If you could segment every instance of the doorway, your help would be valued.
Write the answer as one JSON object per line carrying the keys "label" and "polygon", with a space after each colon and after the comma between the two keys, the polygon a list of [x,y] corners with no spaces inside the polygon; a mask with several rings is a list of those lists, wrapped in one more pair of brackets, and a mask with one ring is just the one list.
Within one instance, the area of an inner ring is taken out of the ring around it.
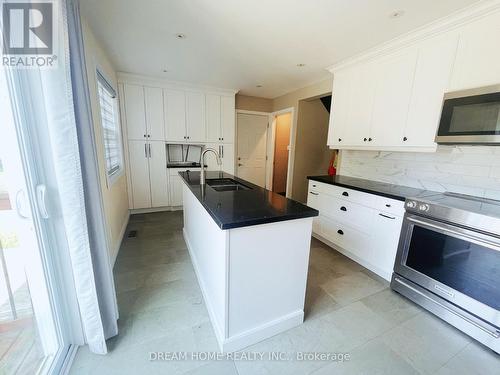
{"label": "doorway", "polygon": [[274,145],[273,166],[272,187],[272,191],[284,196],[286,196],[288,169],[290,146],[291,118],[291,113],[285,113],[276,116],[275,121],[275,140]]}
{"label": "doorway", "polygon": [[237,176],[262,187],[266,187],[266,159],[267,133],[269,121],[269,114],[260,112],[242,111],[237,111],[237,166],[236,171]]}

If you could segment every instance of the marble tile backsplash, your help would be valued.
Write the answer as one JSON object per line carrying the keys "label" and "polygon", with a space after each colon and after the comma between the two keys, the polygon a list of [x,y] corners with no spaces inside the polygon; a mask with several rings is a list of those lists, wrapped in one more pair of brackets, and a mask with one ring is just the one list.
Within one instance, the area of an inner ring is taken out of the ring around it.
{"label": "marble tile backsplash", "polygon": [[432,153],[360,151],[345,150],[341,151],[339,174],[437,191],[450,191],[500,200],[500,146],[438,146],[437,151]]}

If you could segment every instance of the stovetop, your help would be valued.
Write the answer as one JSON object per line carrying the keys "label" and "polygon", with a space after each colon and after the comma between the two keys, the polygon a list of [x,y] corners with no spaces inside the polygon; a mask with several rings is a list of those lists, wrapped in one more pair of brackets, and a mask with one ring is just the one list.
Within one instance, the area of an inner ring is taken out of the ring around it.
{"label": "stovetop", "polygon": [[488,232],[500,233],[500,201],[492,199],[485,198],[455,193],[447,192],[445,193],[435,193],[424,197],[412,198],[408,198],[405,203],[405,207],[408,212],[420,215],[454,224],[471,227]]}

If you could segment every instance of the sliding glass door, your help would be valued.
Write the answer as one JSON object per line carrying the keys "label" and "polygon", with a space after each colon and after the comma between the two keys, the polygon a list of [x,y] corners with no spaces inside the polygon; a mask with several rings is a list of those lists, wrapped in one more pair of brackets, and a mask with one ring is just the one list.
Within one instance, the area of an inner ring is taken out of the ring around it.
{"label": "sliding glass door", "polygon": [[0,71],[0,242],[0,374],[37,374],[58,373],[69,350],[69,346],[61,308],[64,304],[59,288],[55,262],[53,258],[56,253],[51,245],[46,221],[50,218],[47,207],[45,186],[38,182],[35,162],[37,158],[29,144],[16,115],[16,107],[21,107],[20,98],[11,95],[7,82],[6,72]]}

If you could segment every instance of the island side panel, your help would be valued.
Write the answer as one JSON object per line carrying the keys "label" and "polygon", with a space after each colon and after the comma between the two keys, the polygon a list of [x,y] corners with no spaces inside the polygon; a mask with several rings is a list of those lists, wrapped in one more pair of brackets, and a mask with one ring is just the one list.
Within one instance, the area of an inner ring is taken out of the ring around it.
{"label": "island side panel", "polygon": [[305,294],[309,259],[312,224],[312,218],[307,218],[233,229],[229,230],[229,281],[228,338],[224,346],[224,350],[230,351],[239,349],[303,323]]}
{"label": "island side panel", "polygon": [[185,184],[183,184],[184,236],[207,308],[217,338],[221,347],[226,333],[226,285],[227,281],[226,248],[228,233],[218,227],[202,205]]}

